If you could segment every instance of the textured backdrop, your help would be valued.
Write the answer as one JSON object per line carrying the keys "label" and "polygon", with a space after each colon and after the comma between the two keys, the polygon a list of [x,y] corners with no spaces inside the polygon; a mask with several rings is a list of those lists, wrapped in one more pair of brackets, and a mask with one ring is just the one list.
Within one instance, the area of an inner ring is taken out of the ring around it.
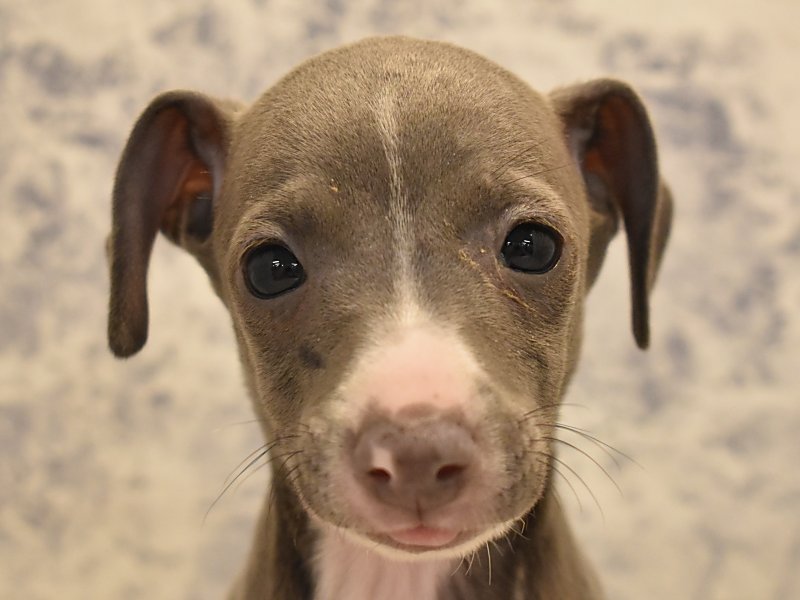
{"label": "textured backdrop", "polygon": [[630,81],[641,91],[652,113],[660,143],[663,169],[678,202],[674,233],[653,303],[653,346],[647,354],[636,351],[628,326],[627,275],[621,240],[617,240],[590,300],[583,362],[563,418],[633,456],[642,468],[623,459],[618,466],[594,444],[581,444],[615,477],[623,495],[584,456],[564,455],[596,495],[602,514],[585,487],[572,477],[580,504],[566,485],[561,490],[578,532],[614,599],[800,599],[800,174],[798,1],[547,2],[492,0],[430,0],[421,3],[380,0],[181,1],[1,0],[0,5],[0,599],[219,599],[249,546],[251,526],[268,478],[263,469],[221,500],[203,523],[204,515],[231,469],[260,442],[242,385],[226,313],[210,291],[199,267],[162,240],[157,245],[151,271],[152,338],[142,353],[127,362],[112,361],[104,340],[107,281],[102,246],[109,227],[109,196],[115,164],[132,122],[154,93],[173,87],[197,88],[212,94],[251,99],[300,60],[340,43],[379,33],[402,33],[457,42],[491,57],[541,89],[607,73]]}

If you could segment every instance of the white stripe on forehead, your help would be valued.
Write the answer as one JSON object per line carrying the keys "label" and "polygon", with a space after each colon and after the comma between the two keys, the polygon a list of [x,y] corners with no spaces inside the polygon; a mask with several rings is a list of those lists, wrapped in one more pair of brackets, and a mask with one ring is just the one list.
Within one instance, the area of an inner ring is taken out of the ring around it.
{"label": "white stripe on forehead", "polygon": [[396,269],[394,280],[395,298],[401,320],[417,317],[418,309],[416,284],[412,271],[412,261],[414,238],[407,195],[405,191],[401,173],[401,160],[398,141],[399,129],[396,117],[396,106],[397,92],[394,86],[388,85],[381,91],[373,108],[375,112],[383,149],[389,172],[389,186],[390,196],[389,201]]}

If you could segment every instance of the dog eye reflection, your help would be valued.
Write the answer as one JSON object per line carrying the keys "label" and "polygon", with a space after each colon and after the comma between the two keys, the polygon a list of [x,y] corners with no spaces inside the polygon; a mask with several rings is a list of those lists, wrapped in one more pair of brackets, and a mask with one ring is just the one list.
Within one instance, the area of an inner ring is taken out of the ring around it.
{"label": "dog eye reflection", "polygon": [[540,274],[550,271],[557,263],[561,253],[562,238],[554,229],[538,223],[529,222],[516,225],[507,236],[501,249],[501,255],[506,265],[512,269],[530,274]]}
{"label": "dog eye reflection", "polygon": [[305,271],[296,256],[289,250],[283,246],[272,244],[265,244],[248,251],[244,261],[244,275],[249,291],[258,298],[267,299],[276,297],[298,287],[305,279]]}

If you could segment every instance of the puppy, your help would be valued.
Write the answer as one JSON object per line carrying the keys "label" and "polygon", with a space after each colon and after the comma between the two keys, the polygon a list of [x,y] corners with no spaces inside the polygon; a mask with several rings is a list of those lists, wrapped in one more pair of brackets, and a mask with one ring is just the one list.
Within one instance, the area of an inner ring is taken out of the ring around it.
{"label": "puppy", "polygon": [[158,230],[196,257],[230,313],[249,392],[273,460],[272,483],[256,531],[251,556],[230,597],[237,599],[296,600],[594,599],[603,597],[554,499],[553,460],[558,408],[578,360],[584,300],[600,269],[608,243],[622,219],[628,239],[634,336],[642,349],[648,345],[648,298],[665,245],[671,220],[671,198],[659,175],[653,131],[641,101],[626,84],[602,79],[541,95],[489,60],[447,44],[397,37],[371,39],[317,56],[292,71],[250,106],[180,90],[155,98],[136,123],[120,161],[113,193],[109,342],[116,356],[129,357],[144,346],[149,325],[145,274]]}

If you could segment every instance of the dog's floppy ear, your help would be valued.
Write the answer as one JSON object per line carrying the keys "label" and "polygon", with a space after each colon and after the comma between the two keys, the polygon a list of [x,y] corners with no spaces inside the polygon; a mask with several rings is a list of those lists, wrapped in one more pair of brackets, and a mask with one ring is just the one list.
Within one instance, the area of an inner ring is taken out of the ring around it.
{"label": "dog's floppy ear", "polygon": [[113,190],[113,225],[107,248],[111,275],[108,335],[110,349],[118,357],[127,357],[140,350],[147,339],[148,317],[146,281],[149,260],[156,234],[160,230],[171,240],[193,253],[206,268],[210,269],[208,238],[213,228],[213,203],[220,190],[234,110],[233,103],[219,102],[194,92],[172,91],[161,95],[154,99],[136,122],[121,157]]}
{"label": "dog's floppy ear", "polygon": [[645,108],[635,92],[626,84],[614,80],[603,79],[557,90],[550,95],[553,105],[562,121],[569,148],[583,175],[591,210],[591,235],[587,282],[588,287],[594,282],[603,260],[607,244],[616,232],[618,215],[622,215],[627,237],[631,284],[633,333],[639,348],[646,348],[649,343],[648,294],[653,285],[669,233],[672,215],[672,201],[670,192],[659,176],[655,138]]}

